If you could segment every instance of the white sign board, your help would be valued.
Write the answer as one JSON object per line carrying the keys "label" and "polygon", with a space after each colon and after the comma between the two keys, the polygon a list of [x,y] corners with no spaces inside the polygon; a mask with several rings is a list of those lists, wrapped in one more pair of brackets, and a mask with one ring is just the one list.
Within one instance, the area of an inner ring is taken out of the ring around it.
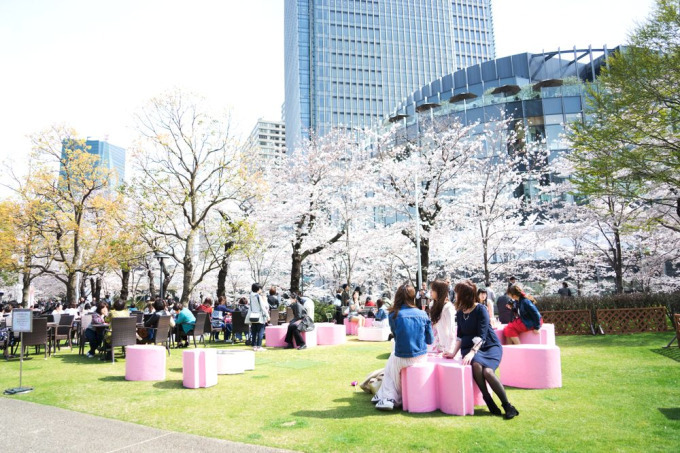
{"label": "white sign board", "polygon": [[33,311],[30,309],[16,309],[12,311],[12,330],[17,333],[24,332],[32,332],[33,328]]}

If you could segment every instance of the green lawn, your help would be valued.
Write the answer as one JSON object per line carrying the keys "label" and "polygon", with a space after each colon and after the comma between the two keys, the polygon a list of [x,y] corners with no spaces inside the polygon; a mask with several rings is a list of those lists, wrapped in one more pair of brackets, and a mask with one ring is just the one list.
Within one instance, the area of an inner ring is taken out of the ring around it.
{"label": "green lawn", "polygon": [[[475,416],[457,417],[436,412],[427,414],[382,413],[374,409],[369,396],[349,384],[365,377],[366,373],[383,366],[390,349],[389,343],[361,343],[352,339],[347,345],[318,347],[302,351],[277,349],[257,354],[256,369],[242,375],[219,376],[218,386],[206,389],[191,390],[182,388],[181,351],[173,350],[168,362],[168,373],[165,382],[128,382],[124,380],[125,361],[119,358],[115,364],[84,358],[63,348],[57,355],[47,359],[34,355],[24,362],[24,385],[35,386],[35,391],[16,398],[159,428],[256,444],[308,451],[607,451],[680,451],[680,348],[662,349],[672,336],[671,332],[659,334],[557,337],[562,353],[563,388],[552,390],[508,389],[509,398],[522,414],[511,422],[489,415],[485,407],[477,408]],[[18,386],[18,360],[0,361],[0,389]]]}

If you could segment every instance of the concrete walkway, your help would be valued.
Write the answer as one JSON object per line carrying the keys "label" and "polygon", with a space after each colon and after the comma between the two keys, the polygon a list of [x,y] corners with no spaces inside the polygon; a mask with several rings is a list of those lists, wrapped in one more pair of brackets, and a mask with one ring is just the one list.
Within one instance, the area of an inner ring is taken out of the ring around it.
{"label": "concrete walkway", "polygon": [[167,431],[80,413],[54,407],[41,405],[7,397],[0,397],[0,413],[4,421],[1,435],[3,451],[30,452],[85,452],[89,453],[138,452],[152,452],[167,453],[172,451],[193,452],[278,452],[285,451],[275,449]]}

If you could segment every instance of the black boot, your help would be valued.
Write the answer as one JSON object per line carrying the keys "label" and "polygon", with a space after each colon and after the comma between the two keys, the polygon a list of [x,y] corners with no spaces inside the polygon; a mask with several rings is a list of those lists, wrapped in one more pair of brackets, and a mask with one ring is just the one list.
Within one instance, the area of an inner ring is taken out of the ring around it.
{"label": "black boot", "polygon": [[489,395],[488,397],[484,397],[484,400],[489,410],[492,415],[502,415],[502,413],[500,409],[496,404],[491,396]]}
{"label": "black boot", "polygon": [[514,406],[509,403],[502,404],[505,411],[505,413],[504,418],[509,420],[519,415],[519,413]]}

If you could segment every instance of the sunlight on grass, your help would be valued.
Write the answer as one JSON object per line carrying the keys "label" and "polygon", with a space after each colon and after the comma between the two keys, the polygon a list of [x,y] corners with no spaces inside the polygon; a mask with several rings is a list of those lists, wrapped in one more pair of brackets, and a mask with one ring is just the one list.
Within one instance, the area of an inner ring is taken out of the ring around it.
{"label": "sunlight on grass", "polygon": [[[490,416],[485,407],[477,407],[473,417],[455,417],[436,412],[427,414],[383,413],[375,410],[368,395],[351,386],[352,382],[383,366],[390,349],[389,343],[361,343],[353,339],[345,345],[311,348],[304,351],[273,349],[257,354],[255,370],[244,374],[219,376],[218,385],[207,389],[188,390],[182,387],[181,351],[174,350],[168,359],[166,382],[128,382],[124,380],[125,361],[119,356],[115,364],[84,358],[66,349],[46,360],[33,353],[24,363],[24,384],[36,387],[33,392],[16,398],[170,430],[255,444],[309,451],[678,451],[680,447],[680,366],[673,351],[662,352],[670,333],[619,336],[557,337],[562,354],[563,388],[547,390],[508,389],[509,398],[522,414],[512,422]],[[0,363],[0,388],[18,386],[18,360]],[[238,346],[208,345],[209,348],[243,348]]]}

